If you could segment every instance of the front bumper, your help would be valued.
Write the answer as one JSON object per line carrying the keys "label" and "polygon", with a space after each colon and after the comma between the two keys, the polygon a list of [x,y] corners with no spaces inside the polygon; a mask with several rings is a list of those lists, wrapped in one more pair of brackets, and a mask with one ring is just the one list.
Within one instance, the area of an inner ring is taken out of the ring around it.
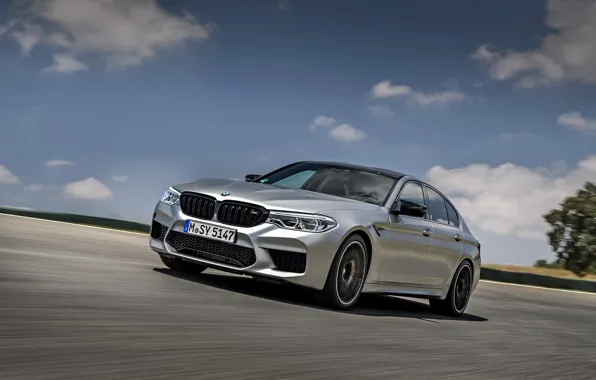
{"label": "front bumper", "polygon": [[[149,245],[156,252],[182,258],[186,260],[201,263],[212,268],[285,282],[320,290],[324,287],[328,272],[336,252],[341,242],[342,236],[333,230],[323,233],[313,233],[283,229],[268,223],[248,228],[226,225],[213,220],[204,220],[190,217],[182,213],[178,205],[168,205],[159,201],[154,209]],[[179,246],[175,238],[198,239],[183,232],[185,220],[189,220],[237,230],[237,240],[235,244],[211,241],[214,244],[206,244],[199,254],[195,251],[190,255],[189,251],[177,250],[173,245]],[[245,259],[241,262],[251,262],[247,267],[236,260],[225,259],[226,256],[236,255],[239,251]]]}

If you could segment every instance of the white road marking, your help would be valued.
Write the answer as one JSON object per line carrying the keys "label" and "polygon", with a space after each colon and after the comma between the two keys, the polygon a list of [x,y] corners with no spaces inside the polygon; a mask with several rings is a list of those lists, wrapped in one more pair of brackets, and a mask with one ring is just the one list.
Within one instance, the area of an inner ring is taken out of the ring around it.
{"label": "white road marking", "polygon": [[[0,213],[0,216],[8,216],[41,221],[51,223],[55,223],[74,226],[95,229],[107,231],[111,231],[128,234],[148,236],[148,233],[134,232],[114,229],[106,227],[102,227],[80,224],[58,221],[18,215],[6,214]],[[574,290],[552,288],[529,285],[494,281],[481,279],[480,282],[502,285],[537,289],[541,290],[574,293],[588,295],[596,296],[596,293]],[[148,265],[145,263],[123,262],[115,260],[101,260],[88,258],[89,260],[108,261],[124,263],[136,265]]]}

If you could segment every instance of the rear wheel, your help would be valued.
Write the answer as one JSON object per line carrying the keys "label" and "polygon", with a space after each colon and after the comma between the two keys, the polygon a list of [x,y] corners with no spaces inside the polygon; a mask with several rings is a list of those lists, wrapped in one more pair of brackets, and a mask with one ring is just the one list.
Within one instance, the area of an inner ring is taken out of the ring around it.
{"label": "rear wheel", "polygon": [[452,281],[448,294],[444,300],[436,299],[429,299],[429,305],[433,311],[447,316],[458,317],[463,314],[468,304],[471,295],[473,275],[472,274],[472,267],[468,261],[463,261],[459,266]]}
{"label": "rear wheel", "polygon": [[169,268],[180,272],[197,274],[202,272],[207,269],[207,267],[197,263],[187,262],[189,261],[184,261],[178,258],[168,257],[160,255],[161,261]]}
{"label": "rear wheel", "polygon": [[347,310],[353,307],[359,298],[363,287],[366,276],[368,263],[367,259],[368,254],[364,240],[359,235],[353,235],[344,241],[340,247],[334,259],[328,275],[326,283],[322,293],[322,297],[325,304],[333,308],[343,310]]}

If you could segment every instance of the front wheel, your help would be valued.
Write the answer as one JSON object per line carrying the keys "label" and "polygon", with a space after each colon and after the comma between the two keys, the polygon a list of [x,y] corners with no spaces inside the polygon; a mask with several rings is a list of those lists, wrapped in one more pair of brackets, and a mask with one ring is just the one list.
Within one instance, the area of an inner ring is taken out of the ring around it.
{"label": "front wheel", "polygon": [[193,274],[197,274],[202,272],[208,268],[202,264],[188,262],[175,257],[167,257],[160,254],[161,261],[170,269],[185,273]]}
{"label": "front wheel", "polygon": [[468,261],[463,261],[457,269],[453,278],[448,294],[444,300],[436,299],[430,299],[429,302],[430,307],[434,312],[453,317],[458,317],[463,314],[468,304],[471,295],[473,275],[472,267]]}
{"label": "front wheel", "polygon": [[363,287],[366,276],[368,263],[368,254],[365,242],[359,235],[353,235],[344,241],[338,250],[330,269],[324,289],[322,291],[323,300],[325,304],[333,308],[343,310],[348,310],[353,307],[359,298]]}

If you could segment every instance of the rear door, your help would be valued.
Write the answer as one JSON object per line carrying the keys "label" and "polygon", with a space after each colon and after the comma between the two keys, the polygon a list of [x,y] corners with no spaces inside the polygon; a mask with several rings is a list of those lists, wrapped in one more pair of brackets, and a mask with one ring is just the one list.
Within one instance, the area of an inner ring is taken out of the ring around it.
{"label": "rear door", "polygon": [[[391,220],[387,229],[384,233],[387,238],[385,242],[386,246],[384,251],[383,264],[379,276],[381,281],[405,285],[427,285],[433,281],[428,274],[428,266],[431,249],[431,244],[433,233],[433,226],[426,217],[417,217],[402,215],[390,215]],[[416,181],[407,181],[399,193],[396,205],[402,200],[425,204],[425,199],[422,184]]]}
{"label": "rear door", "polygon": [[440,286],[445,285],[455,270],[459,262],[462,250],[462,244],[463,234],[458,215],[453,206],[438,191],[427,185],[425,185],[426,198],[429,210],[429,217],[434,227],[434,236],[433,236],[429,266],[430,275],[433,279],[433,285]]}

